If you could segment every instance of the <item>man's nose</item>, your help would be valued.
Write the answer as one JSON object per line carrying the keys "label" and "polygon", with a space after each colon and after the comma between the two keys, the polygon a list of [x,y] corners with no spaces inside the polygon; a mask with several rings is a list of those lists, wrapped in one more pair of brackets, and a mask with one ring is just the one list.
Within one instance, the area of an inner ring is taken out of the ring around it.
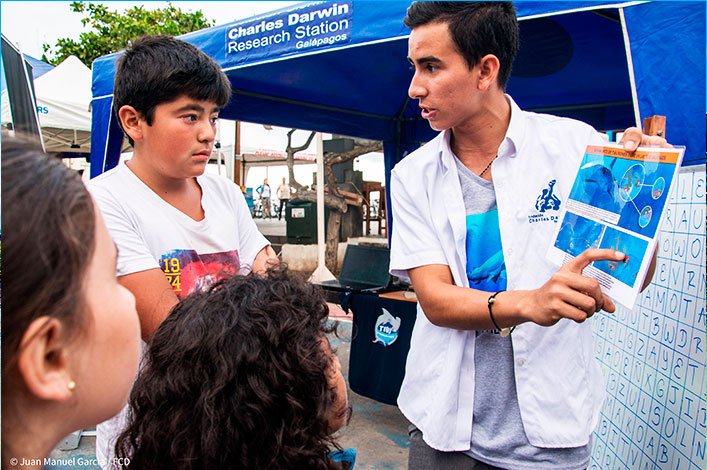
{"label": "man's nose", "polygon": [[419,99],[425,95],[426,91],[425,87],[422,84],[419,78],[417,73],[415,73],[412,78],[408,90],[408,96],[412,99]]}

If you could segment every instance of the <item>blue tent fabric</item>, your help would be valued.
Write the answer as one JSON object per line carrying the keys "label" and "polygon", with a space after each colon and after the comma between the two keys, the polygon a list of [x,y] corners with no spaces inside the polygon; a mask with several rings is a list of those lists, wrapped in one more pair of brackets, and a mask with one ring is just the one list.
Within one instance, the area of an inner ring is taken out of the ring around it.
{"label": "blue tent fabric", "polygon": [[[101,151],[95,152],[92,147],[91,154],[91,177],[95,176],[117,165],[124,136],[122,129],[118,124],[116,116],[112,111],[112,99],[105,99],[95,100],[92,101],[92,111],[91,134],[92,146],[97,142],[101,143]],[[100,155],[99,170],[95,170],[96,164],[93,159],[95,155]],[[96,115],[105,116],[105,119],[96,119]],[[97,139],[93,136],[103,136],[103,139]],[[103,159],[103,154],[112,157]]]}
{"label": "blue tent fabric", "polygon": [[23,54],[25,58],[33,67],[33,78],[36,79],[40,77],[51,70],[55,68],[54,66],[50,64],[35,58],[26,54]]}
{"label": "blue tent fabric", "polygon": [[[412,73],[406,59],[408,30],[402,23],[409,1],[350,0],[346,1],[303,3],[248,19],[184,35],[180,38],[202,49],[220,64],[233,84],[233,100],[220,114],[225,118],[383,140],[387,176],[395,163],[434,135],[420,115],[417,103],[408,99],[407,90]],[[636,125],[636,105],[642,118],[656,114],[667,115],[669,142],[687,146],[684,164],[705,163],[705,2],[522,2],[516,3],[521,26],[521,48],[507,90],[524,109],[578,118],[601,130],[615,130]],[[120,133],[117,124],[109,119],[115,63],[119,53],[97,58],[93,67],[92,177],[117,164]],[[630,70],[635,78],[638,103],[633,102]],[[626,56],[625,33],[630,45],[632,69]],[[622,27],[621,10],[625,14],[626,32]]]}
{"label": "blue tent fabric", "polygon": [[667,115],[666,136],[671,143],[687,146],[684,165],[705,163],[706,125],[705,116],[705,64],[705,2],[658,2],[654,4],[645,4],[626,9],[627,28],[630,37],[640,116]]}

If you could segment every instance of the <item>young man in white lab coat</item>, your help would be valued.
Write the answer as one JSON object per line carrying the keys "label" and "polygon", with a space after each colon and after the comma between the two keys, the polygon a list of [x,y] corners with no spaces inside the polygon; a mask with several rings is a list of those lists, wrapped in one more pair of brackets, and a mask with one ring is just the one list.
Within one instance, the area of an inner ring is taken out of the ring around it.
{"label": "young man in white lab coat", "polygon": [[[407,57],[415,69],[408,96],[419,101],[422,115],[440,135],[397,164],[391,176],[392,221],[391,274],[410,278],[420,303],[398,405],[412,425],[409,464],[411,469],[444,468],[585,469],[589,463],[592,432],[597,423],[604,394],[603,378],[593,355],[591,327],[584,321],[600,310],[614,312],[614,302],[601,292],[598,282],[582,275],[582,269],[595,260],[623,261],[624,253],[591,248],[558,270],[544,256],[587,144],[602,144],[601,135],[586,124],[574,120],[522,111],[504,91],[519,44],[518,22],[511,3],[418,2],[409,7],[405,23],[412,29]],[[626,131],[623,146],[632,151],[640,144],[666,145],[664,139],[647,137],[635,128]]]}

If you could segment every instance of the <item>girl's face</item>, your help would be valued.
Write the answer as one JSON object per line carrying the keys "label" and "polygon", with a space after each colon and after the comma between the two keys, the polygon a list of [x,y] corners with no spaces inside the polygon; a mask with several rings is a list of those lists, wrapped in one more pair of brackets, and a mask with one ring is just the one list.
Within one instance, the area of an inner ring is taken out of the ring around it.
{"label": "girl's face", "polygon": [[329,429],[330,433],[334,433],[345,425],[348,421],[350,412],[349,409],[347,387],[341,368],[341,364],[338,358],[332,351],[328,341],[324,340],[321,345],[332,358],[331,368],[327,371],[330,388],[336,391],[336,397],[332,407],[332,412],[329,421]]}
{"label": "girl's face", "polygon": [[72,345],[71,360],[72,373],[77,385],[76,396],[86,425],[91,425],[109,418],[119,412],[126,402],[138,365],[140,329],[133,295],[116,281],[116,265],[117,253],[115,245],[109,234],[99,210],[96,207],[96,245],[86,273],[84,285],[84,305],[87,310],[87,327]]}

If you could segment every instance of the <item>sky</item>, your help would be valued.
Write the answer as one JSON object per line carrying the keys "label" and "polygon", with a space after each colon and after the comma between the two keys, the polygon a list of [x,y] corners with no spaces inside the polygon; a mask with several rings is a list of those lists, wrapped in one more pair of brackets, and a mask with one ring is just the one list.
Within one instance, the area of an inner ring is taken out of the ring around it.
{"label": "sky", "polygon": [[[3,0],[0,4],[0,27],[3,35],[23,52],[41,60],[43,43],[54,44],[57,39],[65,37],[77,39],[84,28],[81,22],[82,14],[71,12],[69,1],[13,1]],[[172,1],[174,6],[185,11],[201,10],[205,16],[219,25],[289,6],[299,2],[285,1]],[[244,123],[241,132],[243,146],[258,149],[270,149],[284,151],[286,143],[286,129],[274,128],[270,131],[264,132],[262,126]],[[364,181],[384,181],[384,166],[382,154],[378,153],[359,157],[353,167],[364,172]],[[254,168],[248,172],[246,185],[251,186],[265,177],[278,180],[287,173],[284,168]],[[156,1],[137,2],[119,1],[93,2],[102,3],[114,10],[122,11],[141,4],[147,8],[164,8],[168,2]],[[223,132],[222,145],[227,147],[231,142],[231,132]],[[302,168],[297,167],[297,173],[304,175],[316,170],[307,166]],[[308,133],[300,132],[295,135],[302,135],[305,140]],[[315,153],[314,143],[308,152]]]}
{"label": "sky", "polygon": [[[82,31],[81,14],[72,12],[68,1],[11,1],[3,0],[0,5],[2,34],[28,54],[41,59],[43,43],[54,44],[58,38],[66,37],[77,39]],[[297,3],[290,1],[173,1],[172,5],[185,11],[201,10],[207,18],[214,20],[216,25],[220,25],[251,16],[281,8]],[[114,10],[122,11],[137,5],[143,5],[147,8],[165,8],[168,2],[158,1],[135,2],[121,1],[93,2],[102,3]]]}

